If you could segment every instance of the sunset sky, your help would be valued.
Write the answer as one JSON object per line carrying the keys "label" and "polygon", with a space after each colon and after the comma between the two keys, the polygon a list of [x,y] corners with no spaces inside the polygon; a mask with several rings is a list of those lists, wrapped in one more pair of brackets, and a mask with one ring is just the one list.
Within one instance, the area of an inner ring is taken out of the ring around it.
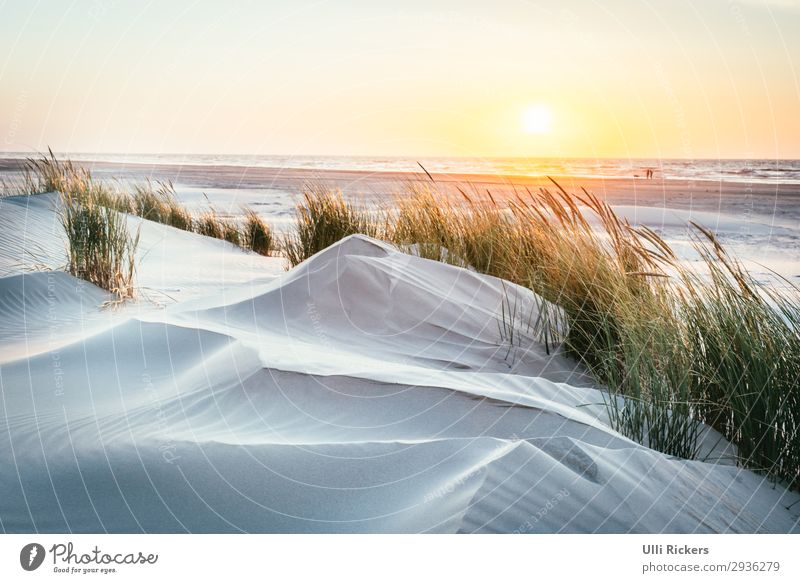
{"label": "sunset sky", "polygon": [[0,151],[52,148],[61,152],[220,153],[452,156],[727,157],[800,158],[800,2],[792,0],[491,1],[315,2],[235,2],[58,1],[0,1]]}

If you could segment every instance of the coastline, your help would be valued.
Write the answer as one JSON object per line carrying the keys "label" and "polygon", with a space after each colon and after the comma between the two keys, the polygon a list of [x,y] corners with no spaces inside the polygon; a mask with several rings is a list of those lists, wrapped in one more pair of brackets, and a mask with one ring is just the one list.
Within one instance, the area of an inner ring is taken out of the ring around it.
{"label": "coastline", "polygon": [[[512,197],[521,189],[554,188],[551,178],[569,192],[579,192],[583,188],[612,204],[709,211],[746,212],[749,202],[754,206],[748,210],[755,212],[756,201],[774,200],[774,216],[800,220],[800,184],[706,180],[657,177],[649,180],[641,177],[587,177],[567,175],[535,176],[430,172],[438,188],[455,197],[461,196],[455,186],[468,185],[468,194],[482,196],[488,190],[497,201]],[[78,161],[76,165],[90,170],[100,179],[143,180],[168,180],[188,187],[248,190],[253,189],[277,189],[299,192],[305,182],[320,182],[340,189],[348,196],[367,198],[383,197],[398,194],[408,182],[425,183],[431,180],[422,170],[415,172],[281,168],[254,166],[223,165],[125,163]],[[17,172],[23,168],[25,159],[0,159],[0,173]]]}

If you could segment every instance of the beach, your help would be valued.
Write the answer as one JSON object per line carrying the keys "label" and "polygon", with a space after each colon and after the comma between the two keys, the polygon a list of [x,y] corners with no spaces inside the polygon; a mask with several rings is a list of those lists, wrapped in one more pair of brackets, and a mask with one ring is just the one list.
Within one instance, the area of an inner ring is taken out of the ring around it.
{"label": "beach", "polygon": [[[273,168],[260,166],[180,164],[166,163],[158,164],[89,161],[77,163],[90,170],[99,178],[127,180],[169,180],[180,186],[196,189],[224,189],[255,192],[280,191],[295,197],[305,183],[315,181],[341,189],[346,195],[380,202],[400,193],[408,182],[427,182],[431,180],[455,197],[461,196],[455,187],[459,186],[469,194],[485,197],[487,190],[499,200],[515,196],[515,192],[523,194],[525,189],[554,188],[553,180],[568,191],[580,193],[583,188],[614,205],[636,206],[731,213],[746,220],[749,215],[772,217],[776,224],[792,223],[796,225],[800,219],[800,183],[789,183],[762,181],[728,181],[705,178],[700,179],[625,177],[596,177],[561,175],[534,176],[431,172],[430,176],[419,167],[413,172],[350,170],[333,170],[325,168]],[[0,158],[0,177],[20,172],[26,162],[23,158]]]}
{"label": "beach", "polygon": [[[614,430],[603,388],[572,358],[532,337],[519,323],[516,341],[508,334],[507,305],[536,320],[541,300],[529,290],[470,269],[422,259],[366,235],[348,236],[291,269],[282,256],[261,256],[228,243],[132,216],[126,218],[129,230],[137,233],[137,300],[105,308],[111,295],[62,271],[66,256],[57,193],[0,198],[0,382],[3,398],[1,461],[11,469],[0,477],[0,517],[6,532],[427,532],[605,533],[796,532],[800,526],[800,495],[736,463],[736,448],[711,427],[701,427],[696,458],[688,461],[650,449]],[[791,278],[797,263],[797,187],[553,177],[567,191],[582,186],[608,200],[621,215],[662,230],[674,246],[689,245],[687,220],[701,221],[762,266],[771,261]],[[234,216],[248,203],[269,221],[288,221],[304,181],[320,181],[367,205],[389,204],[410,180],[434,183],[454,197],[491,193],[500,204],[531,189],[557,187],[547,178],[288,170],[233,167],[106,165],[89,165],[99,179],[174,181],[180,200],[199,208],[210,203]]]}

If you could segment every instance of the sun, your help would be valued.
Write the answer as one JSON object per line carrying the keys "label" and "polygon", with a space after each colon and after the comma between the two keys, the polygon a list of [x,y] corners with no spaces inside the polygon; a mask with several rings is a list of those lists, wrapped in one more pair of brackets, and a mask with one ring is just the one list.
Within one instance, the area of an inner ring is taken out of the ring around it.
{"label": "sun", "polygon": [[522,117],[522,127],[525,132],[531,134],[547,134],[551,132],[552,128],[553,118],[552,111],[546,105],[540,104],[529,106],[523,110]]}

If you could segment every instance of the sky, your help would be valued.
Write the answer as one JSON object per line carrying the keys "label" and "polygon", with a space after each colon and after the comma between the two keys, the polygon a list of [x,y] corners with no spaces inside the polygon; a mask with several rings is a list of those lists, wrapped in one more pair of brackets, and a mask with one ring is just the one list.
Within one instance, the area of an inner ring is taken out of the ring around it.
{"label": "sky", "polygon": [[254,1],[0,0],[0,152],[52,149],[58,152],[178,153],[399,156],[738,158],[800,158],[800,0],[572,0],[416,1]]}

